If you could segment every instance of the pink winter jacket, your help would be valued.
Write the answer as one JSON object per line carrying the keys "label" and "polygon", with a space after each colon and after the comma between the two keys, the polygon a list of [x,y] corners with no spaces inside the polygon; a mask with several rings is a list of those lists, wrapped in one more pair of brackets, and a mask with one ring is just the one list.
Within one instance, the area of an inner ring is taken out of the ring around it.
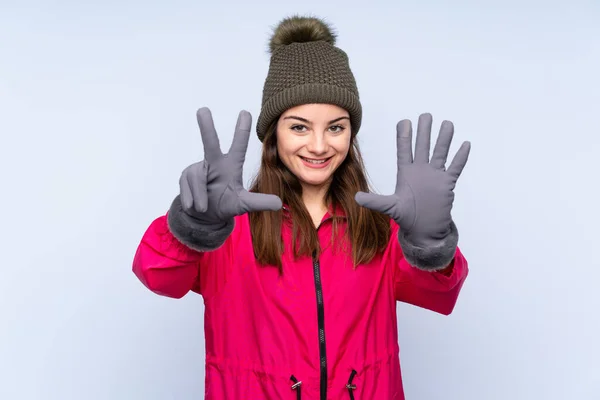
{"label": "pink winter jacket", "polygon": [[353,268],[351,258],[333,251],[330,242],[332,227],[330,215],[326,214],[317,232],[324,251],[316,261],[309,257],[294,261],[290,256],[291,229],[284,223],[283,232],[285,247],[283,256],[284,274],[280,275],[276,268],[258,266],[253,253],[248,214],[235,218],[235,229],[220,248],[206,252],[195,251],[181,244],[169,230],[166,214],[153,221],[143,236],[134,258],[133,271],[145,286],[157,294],[179,299],[190,291],[203,295],[205,306],[204,322],[206,358],[205,399],[210,400],[371,400],[404,399],[398,344],[396,302],[400,301],[447,315],[451,313],[468,272],[467,262],[458,248],[447,273],[424,271],[410,265],[405,260],[397,237],[398,227],[392,220],[392,235],[387,248],[369,264]]}

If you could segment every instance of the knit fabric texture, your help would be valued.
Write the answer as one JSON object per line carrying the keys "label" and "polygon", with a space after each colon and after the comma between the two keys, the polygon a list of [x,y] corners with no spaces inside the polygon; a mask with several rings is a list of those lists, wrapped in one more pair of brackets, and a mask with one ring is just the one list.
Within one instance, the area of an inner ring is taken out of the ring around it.
{"label": "knit fabric texture", "polygon": [[349,112],[353,136],[357,133],[361,125],[362,111],[355,79],[349,65],[349,60],[346,53],[337,47],[325,41],[311,41],[313,42],[291,43],[276,49],[271,56],[269,69],[264,85],[261,111],[257,123],[257,131],[258,137],[262,142],[267,133],[268,126],[288,109],[298,105],[314,103],[322,103],[333,104],[343,108]]}

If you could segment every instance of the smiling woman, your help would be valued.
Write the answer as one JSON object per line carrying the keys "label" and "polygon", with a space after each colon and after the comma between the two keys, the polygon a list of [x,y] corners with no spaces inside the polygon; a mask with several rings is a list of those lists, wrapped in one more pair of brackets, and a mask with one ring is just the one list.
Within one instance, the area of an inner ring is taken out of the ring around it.
{"label": "smiling woman", "polygon": [[[346,157],[350,144],[351,130],[349,118],[346,111],[334,105],[322,104],[309,104],[291,108],[282,115],[277,125],[277,149],[284,164],[302,181],[304,192],[311,191],[313,186],[322,187],[325,183],[329,183],[332,174]],[[318,175],[304,175],[315,171],[316,169],[320,170]],[[310,168],[299,168],[298,159],[304,162],[300,165]],[[334,117],[340,114],[344,116]]]}
{"label": "smiling woman", "polygon": [[[369,190],[364,165],[348,111],[335,104],[309,103],[291,107],[273,120],[265,132],[260,170],[250,188],[251,192],[274,194],[280,198],[287,209],[293,211],[288,214],[294,225],[295,256],[310,256],[321,247],[315,227],[319,227],[325,215],[334,208],[345,213],[354,264],[368,263],[374,255],[388,244],[390,236],[389,218],[383,214],[358,205],[354,197],[357,192]],[[277,238],[281,236],[281,220],[279,214],[264,212],[253,212],[249,215],[255,253],[257,258],[262,264],[282,267],[282,249]],[[334,215],[331,223],[336,227],[338,221]]]}
{"label": "smiling woman", "polygon": [[316,213],[317,227],[326,210],[321,204],[335,171],[345,159],[350,147],[351,129],[348,112],[337,106],[326,104],[308,104],[294,107],[284,112],[278,122],[276,130],[277,140],[277,150],[282,162],[300,182],[302,187],[302,194],[305,205]]}
{"label": "smiling woman", "polygon": [[241,111],[229,152],[223,155],[210,111],[203,107],[197,113],[206,159],[187,167],[180,176],[180,190],[167,213],[155,219],[144,235],[135,256],[133,271],[149,289],[161,295],[178,298],[193,290],[205,299],[206,400],[278,399],[403,399],[396,315],[397,300],[445,314],[451,314],[469,269],[457,245],[458,233],[451,216],[454,185],[466,161],[469,148],[464,144],[448,169],[444,168],[453,133],[453,124],[444,122],[430,161],[431,116],[423,113],[418,124],[415,158],[413,163],[411,121],[397,124],[398,166],[396,193],[386,196],[371,194],[357,140],[362,114],[357,87],[345,52],[335,46],[335,38],[327,24],[316,18],[293,17],[282,20],[271,38],[271,61],[263,92],[263,101],[257,124],[257,136],[263,143],[260,169],[248,191],[242,186],[242,170],[251,128],[251,115]]}

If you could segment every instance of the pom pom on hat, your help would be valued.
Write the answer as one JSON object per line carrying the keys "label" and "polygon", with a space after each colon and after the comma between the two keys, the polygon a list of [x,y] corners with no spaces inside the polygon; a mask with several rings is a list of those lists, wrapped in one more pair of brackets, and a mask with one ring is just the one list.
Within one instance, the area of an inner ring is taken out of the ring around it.
{"label": "pom pom on hat", "polygon": [[336,35],[330,25],[320,18],[312,17],[292,16],[284,19],[277,25],[269,42],[269,50],[272,54],[277,48],[288,45],[292,43],[302,43],[320,41],[324,41],[333,45],[336,43]]}

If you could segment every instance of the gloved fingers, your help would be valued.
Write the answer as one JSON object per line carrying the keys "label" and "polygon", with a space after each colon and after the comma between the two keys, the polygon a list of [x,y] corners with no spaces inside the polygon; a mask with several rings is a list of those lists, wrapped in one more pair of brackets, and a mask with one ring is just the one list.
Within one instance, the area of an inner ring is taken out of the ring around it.
{"label": "gloved fingers", "polygon": [[429,163],[429,155],[431,138],[432,116],[430,113],[425,113],[420,115],[418,122],[417,130],[417,134],[415,146],[415,150],[414,163]]}
{"label": "gloved fingers", "polygon": [[461,174],[467,162],[469,156],[471,145],[470,141],[465,141],[461,146],[457,152],[447,171],[453,179],[456,182]]}
{"label": "gloved fingers", "polygon": [[204,148],[204,159],[210,162],[212,162],[219,158],[222,154],[220,147],[220,143],[214,124],[210,110],[204,106],[197,111],[197,118],[200,130]]}
{"label": "gloved fingers", "polygon": [[410,120],[404,119],[397,123],[396,129],[397,131],[397,160],[399,169],[401,165],[411,164],[413,162],[412,145],[412,125]]}
{"label": "gloved fingers", "polygon": [[398,199],[392,195],[381,195],[372,193],[368,193],[360,191],[355,194],[355,201],[361,206],[379,212],[386,214],[393,218],[397,216],[392,216],[394,209],[398,203]]}
{"label": "gloved fingers", "polygon": [[244,162],[249,140],[250,130],[251,130],[252,116],[248,111],[243,110],[239,113],[233,139],[230,147],[229,154],[235,161],[238,167],[242,167]]}
{"label": "gloved fingers", "polygon": [[207,184],[208,165],[204,162],[200,162],[193,165],[188,169],[187,180],[193,200],[193,209],[198,213],[206,212],[208,207]]}
{"label": "gloved fingers", "polygon": [[430,162],[431,166],[436,169],[444,169],[445,163],[446,163],[450,147],[454,133],[454,124],[450,121],[443,121],[441,125],[439,136],[438,136]]}
{"label": "gloved fingers", "polygon": [[271,194],[253,193],[248,191],[244,189],[239,193],[239,197],[241,204],[242,212],[244,213],[248,212],[263,211],[276,211],[282,208],[282,202],[280,198],[276,195]]}
{"label": "gloved fingers", "polygon": [[188,211],[188,210],[192,209],[194,203],[193,198],[192,192],[189,185],[187,177],[187,173],[188,169],[187,169],[182,172],[179,180],[180,192],[180,200],[184,211]]}

